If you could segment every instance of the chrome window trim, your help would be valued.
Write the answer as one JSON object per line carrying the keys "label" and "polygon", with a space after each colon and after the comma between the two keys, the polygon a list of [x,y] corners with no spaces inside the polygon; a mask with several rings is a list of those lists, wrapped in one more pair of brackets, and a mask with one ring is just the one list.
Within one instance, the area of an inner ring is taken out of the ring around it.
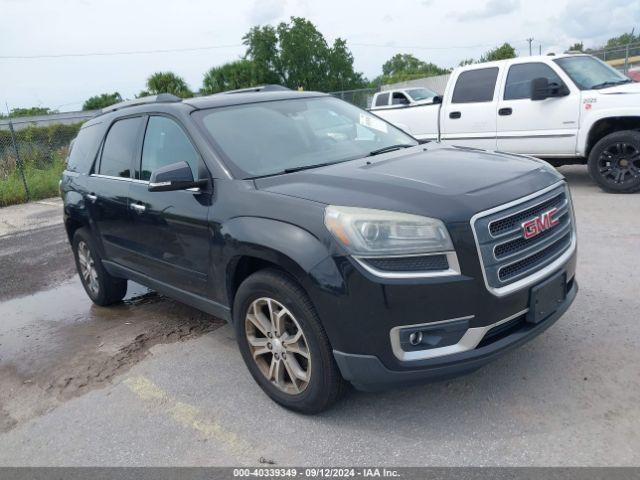
{"label": "chrome window trim", "polygon": [[108,179],[122,181],[130,182],[135,183],[148,184],[149,182],[147,181],[136,179],[125,177],[119,177],[106,175],[98,174],[91,174],[90,176],[92,177]]}
{"label": "chrome window trim", "polygon": [[527,313],[529,309],[528,308],[501,320],[483,327],[473,327],[468,329],[460,340],[455,344],[432,349],[407,352],[401,349],[400,342],[399,333],[401,329],[410,328],[428,327],[460,320],[470,320],[474,318],[474,315],[456,318],[430,323],[398,326],[390,329],[390,339],[393,353],[400,361],[410,361],[430,359],[455,354],[475,349],[482,340],[488,331],[495,327],[507,322]]}
{"label": "chrome window trim", "polygon": [[529,286],[537,282],[563,266],[575,252],[577,245],[577,240],[575,230],[575,220],[573,214],[571,218],[572,224],[571,243],[569,247],[563,254],[550,264],[530,275],[508,285],[501,287],[491,287],[488,281],[480,246],[475,226],[475,222],[480,218],[512,207],[536,198],[562,185],[569,191],[565,181],[562,180],[546,188],[534,193],[513,201],[476,214],[471,218],[470,223],[476,246],[478,258],[486,288],[489,292],[498,297],[502,297]]}
{"label": "chrome window trim", "polygon": [[[429,278],[451,276],[461,275],[461,272],[457,256],[454,250],[446,252],[438,252],[417,254],[403,255],[366,256],[353,256],[352,258],[364,269],[373,275],[381,278],[396,279],[419,278]],[[377,269],[367,264],[365,259],[374,258],[404,258],[428,256],[433,256],[435,255],[445,255],[449,266],[447,270],[442,270],[410,272],[390,272]]]}

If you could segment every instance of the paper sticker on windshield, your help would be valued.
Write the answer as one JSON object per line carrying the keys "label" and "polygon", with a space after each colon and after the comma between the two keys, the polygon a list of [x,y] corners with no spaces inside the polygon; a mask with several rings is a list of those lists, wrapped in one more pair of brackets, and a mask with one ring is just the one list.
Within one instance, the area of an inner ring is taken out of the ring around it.
{"label": "paper sticker on windshield", "polygon": [[388,133],[388,128],[387,124],[383,121],[372,116],[364,114],[365,113],[360,113],[359,123],[364,126],[376,130],[386,133]]}

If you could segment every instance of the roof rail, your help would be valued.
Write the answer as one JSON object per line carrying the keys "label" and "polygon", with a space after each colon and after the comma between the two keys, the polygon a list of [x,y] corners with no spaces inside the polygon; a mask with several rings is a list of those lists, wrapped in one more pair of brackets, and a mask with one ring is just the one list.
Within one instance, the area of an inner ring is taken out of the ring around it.
{"label": "roof rail", "polygon": [[102,114],[112,112],[124,108],[152,103],[170,103],[183,101],[181,98],[169,93],[163,93],[161,94],[141,97],[117,103],[104,108],[101,111]]}
{"label": "roof rail", "polygon": [[258,92],[281,91],[289,91],[290,89],[286,87],[280,85],[274,84],[269,84],[267,85],[259,86],[239,89],[227,91],[222,93],[228,94],[245,93]]}

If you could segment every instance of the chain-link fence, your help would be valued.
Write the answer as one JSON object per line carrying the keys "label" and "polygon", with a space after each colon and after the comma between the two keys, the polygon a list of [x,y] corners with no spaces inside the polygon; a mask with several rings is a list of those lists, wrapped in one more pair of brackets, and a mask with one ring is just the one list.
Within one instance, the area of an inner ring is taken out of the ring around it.
{"label": "chain-link fence", "polygon": [[71,124],[56,124],[45,126],[31,125],[17,129],[11,120],[3,119],[0,125],[0,207],[21,202],[54,196],[57,194],[60,175],[64,167],[71,141],[77,134],[81,123]]}
{"label": "chain-link fence", "polygon": [[640,43],[635,43],[594,51],[587,52],[597,57],[625,73],[631,68],[640,65]]}
{"label": "chain-link fence", "polygon": [[346,101],[362,108],[368,109],[371,105],[372,99],[374,94],[380,90],[377,88],[367,88],[363,89],[349,90],[334,92],[330,92],[330,94],[336,97]]}

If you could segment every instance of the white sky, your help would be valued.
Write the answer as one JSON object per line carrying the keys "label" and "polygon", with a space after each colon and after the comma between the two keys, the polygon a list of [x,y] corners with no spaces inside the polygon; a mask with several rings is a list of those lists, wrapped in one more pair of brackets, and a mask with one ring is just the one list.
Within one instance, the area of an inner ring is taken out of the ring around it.
{"label": "white sky", "polygon": [[[395,53],[412,53],[422,59],[447,67],[455,66],[464,58],[477,57],[491,47],[509,40],[522,56],[528,54],[527,37],[534,37],[534,52],[541,43],[543,52],[564,50],[575,41],[583,41],[586,46],[596,46],[609,37],[640,28],[640,0],[490,0],[485,2],[470,0],[182,0],[0,0],[0,102],[13,107],[46,106],[64,111],[79,109],[86,98],[95,94],[117,91],[128,99],[143,89],[146,78],[155,71],[170,70],[182,75],[194,91],[200,87],[203,74],[210,68],[238,58],[245,52],[240,39],[252,25],[279,22],[293,15],[309,18],[330,42],[338,36],[346,39],[355,59],[355,68],[371,78],[379,74],[383,63]],[[213,45],[221,48],[197,51],[130,55],[14,59],[1,57],[96,53],[203,47]]]}

